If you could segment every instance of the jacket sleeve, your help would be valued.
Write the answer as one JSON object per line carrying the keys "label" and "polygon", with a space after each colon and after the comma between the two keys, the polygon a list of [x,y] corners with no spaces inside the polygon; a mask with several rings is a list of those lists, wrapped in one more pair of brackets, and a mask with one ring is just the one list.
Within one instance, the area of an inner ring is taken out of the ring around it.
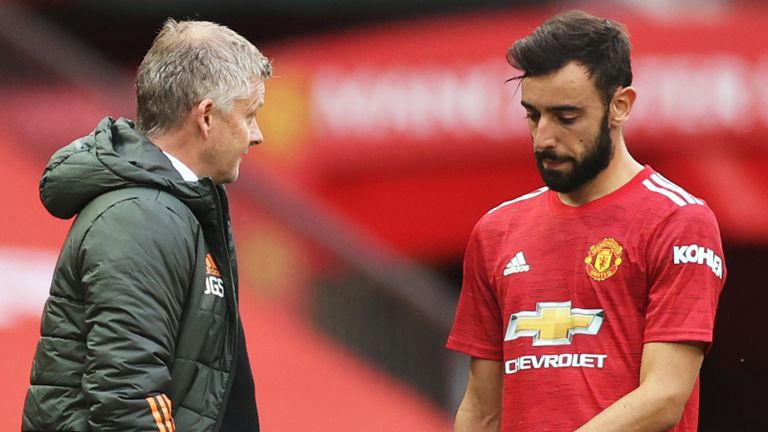
{"label": "jacket sleeve", "polygon": [[82,243],[79,253],[86,308],[87,353],[83,387],[89,409],[89,429],[102,431],[157,431],[170,432],[174,430],[171,402],[167,395],[176,339],[185,296],[193,269],[197,227],[153,199],[135,198],[116,203],[101,214],[92,224]]}

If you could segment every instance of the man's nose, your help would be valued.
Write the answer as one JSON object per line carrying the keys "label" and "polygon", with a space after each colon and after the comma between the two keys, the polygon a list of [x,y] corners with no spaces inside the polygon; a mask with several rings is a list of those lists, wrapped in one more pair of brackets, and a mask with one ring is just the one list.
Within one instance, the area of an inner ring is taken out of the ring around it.
{"label": "man's nose", "polygon": [[534,146],[535,150],[542,150],[555,147],[557,143],[557,125],[550,119],[543,115],[539,120],[537,126],[532,133]]}
{"label": "man's nose", "polygon": [[249,145],[255,145],[259,144],[263,142],[263,136],[261,131],[258,125],[254,122],[250,129],[249,134]]}

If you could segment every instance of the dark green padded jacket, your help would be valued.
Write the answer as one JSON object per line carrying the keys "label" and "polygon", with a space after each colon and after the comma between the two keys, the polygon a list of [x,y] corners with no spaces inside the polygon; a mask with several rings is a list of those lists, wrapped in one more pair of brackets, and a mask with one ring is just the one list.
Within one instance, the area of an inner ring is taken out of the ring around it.
{"label": "dark green padded jacket", "polygon": [[51,159],[40,182],[41,199],[51,214],[62,219],[78,215],[67,237],[54,272],[49,298],[43,310],[40,340],[36,351],[23,413],[23,430],[124,431],[216,431],[222,419],[229,392],[240,330],[237,302],[237,273],[226,194],[208,178],[185,183],[167,158],[128,121],[104,118],[93,133],[57,151]]}

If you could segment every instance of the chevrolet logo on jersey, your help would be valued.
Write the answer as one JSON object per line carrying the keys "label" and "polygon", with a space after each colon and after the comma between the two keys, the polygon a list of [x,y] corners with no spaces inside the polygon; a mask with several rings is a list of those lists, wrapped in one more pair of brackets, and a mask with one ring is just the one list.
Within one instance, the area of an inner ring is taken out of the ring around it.
{"label": "chevrolet logo on jersey", "polygon": [[596,335],[600,329],[604,318],[604,311],[600,309],[589,309],[571,308],[571,301],[566,302],[539,302],[535,311],[522,311],[511,315],[504,340],[508,341],[523,337],[533,337],[533,346],[542,346],[565,345],[571,344],[573,335],[578,334]]}

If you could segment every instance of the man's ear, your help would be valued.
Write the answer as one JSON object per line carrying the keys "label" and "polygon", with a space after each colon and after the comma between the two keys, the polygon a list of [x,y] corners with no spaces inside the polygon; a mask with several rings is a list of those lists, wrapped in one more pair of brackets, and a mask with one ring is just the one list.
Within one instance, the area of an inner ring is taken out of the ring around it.
{"label": "man's ear", "polygon": [[197,126],[203,137],[203,138],[207,139],[210,132],[212,119],[211,119],[213,107],[213,101],[210,99],[204,99],[196,105],[193,111],[193,115]]}
{"label": "man's ear", "polygon": [[637,95],[636,89],[631,86],[626,87],[620,87],[615,93],[611,101],[610,110],[610,123],[612,127],[621,127],[629,118],[631,110]]}

